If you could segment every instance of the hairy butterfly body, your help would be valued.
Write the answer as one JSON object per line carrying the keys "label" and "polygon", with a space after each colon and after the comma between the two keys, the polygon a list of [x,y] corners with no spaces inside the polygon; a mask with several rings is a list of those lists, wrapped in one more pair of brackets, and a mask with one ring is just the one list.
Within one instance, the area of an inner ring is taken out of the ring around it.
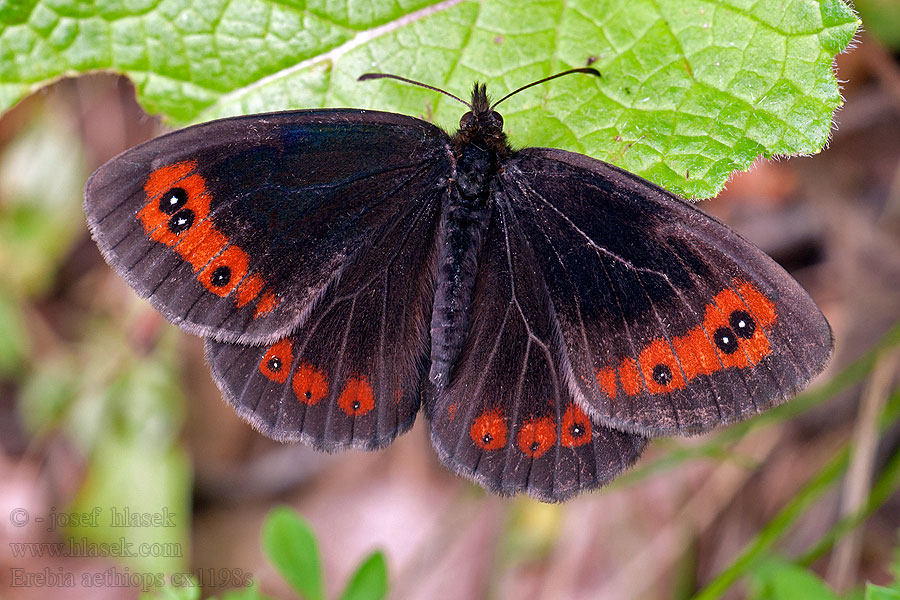
{"label": "hairy butterfly body", "polygon": [[307,110],[232,118],[189,127],[133,148],[102,166],[87,183],[85,207],[92,233],[108,263],[172,322],[204,338],[214,378],[229,403],[258,430],[278,440],[301,440],[323,450],[383,447],[412,425],[421,407],[430,421],[432,442],[444,465],[502,495],[523,492],[550,502],[608,482],[636,460],[650,437],[700,432],[756,414],[791,396],[824,368],[833,347],[829,326],[807,293],[770,258],[722,224],[662,188],[605,163],[562,150],[531,148],[515,151],[506,143],[501,116],[489,105],[484,86],[478,86],[454,136],[418,118],[351,109]]}

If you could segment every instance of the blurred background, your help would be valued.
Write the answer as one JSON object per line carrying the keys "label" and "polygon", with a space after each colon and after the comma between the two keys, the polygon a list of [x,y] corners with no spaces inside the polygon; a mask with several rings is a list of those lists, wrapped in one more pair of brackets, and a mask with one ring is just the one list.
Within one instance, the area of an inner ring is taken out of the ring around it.
{"label": "blurred background", "polygon": [[87,232],[81,208],[82,185],[94,168],[121,151],[167,129],[140,110],[129,80],[107,73],[62,80],[26,99],[0,119],[0,596],[4,598],[132,598],[157,588],[162,573],[193,573],[207,597],[255,579],[266,593],[279,598],[295,597],[261,552],[259,538],[264,517],[275,505],[290,505],[309,521],[320,542],[329,598],[337,595],[361,558],[379,547],[387,557],[391,598],[688,598],[705,589],[706,597],[765,597],[773,569],[808,568],[839,594],[851,593],[866,582],[893,583],[900,521],[900,393],[898,387],[900,320],[900,16],[893,0],[871,1],[867,32],[836,64],[847,104],[838,113],[830,147],[818,155],[761,163],[748,173],[736,174],[722,195],[701,205],[782,262],[815,298],[833,326],[837,349],[830,367],[803,396],[764,417],[698,438],[654,441],[634,471],[608,488],[559,505],[492,497],[442,468],[430,446],[423,420],[384,452],[328,455],[264,439],[226,407],[204,364],[202,342],[168,324],[107,267]]}

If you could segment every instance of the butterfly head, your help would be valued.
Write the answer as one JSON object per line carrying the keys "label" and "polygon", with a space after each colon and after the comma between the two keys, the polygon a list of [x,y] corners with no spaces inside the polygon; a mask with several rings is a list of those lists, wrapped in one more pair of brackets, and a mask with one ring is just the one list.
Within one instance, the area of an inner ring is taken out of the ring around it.
{"label": "butterfly head", "polygon": [[486,136],[491,136],[501,134],[503,127],[503,118],[498,112],[493,110],[487,96],[485,84],[476,83],[472,94],[471,111],[465,113],[460,120],[460,130],[480,134]]}
{"label": "butterfly head", "polygon": [[472,95],[471,110],[467,112],[461,117],[458,131],[453,137],[454,145],[458,148],[471,144],[483,149],[489,150],[503,156],[511,151],[503,131],[503,118],[491,105],[486,93],[486,85],[475,83]]}

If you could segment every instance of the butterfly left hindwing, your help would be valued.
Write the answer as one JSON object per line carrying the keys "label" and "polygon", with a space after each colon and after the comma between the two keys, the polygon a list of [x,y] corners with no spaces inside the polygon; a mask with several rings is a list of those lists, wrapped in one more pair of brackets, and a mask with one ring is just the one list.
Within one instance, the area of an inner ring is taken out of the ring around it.
{"label": "butterfly left hindwing", "polygon": [[428,325],[433,296],[435,237],[444,188],[438,185],[438,172],[392,191],[413,207],[372,233],[360,259],[351,262],[295,331],[270,345],[255,346],[206,340],[207,358],[216,381],[227,400],[241,416],[266,435],[282,441],[303,441],[317,448],[330,451],[352,447],[372,450],[384,446],[412,426],[419,408],[419,389],[428,358]]}

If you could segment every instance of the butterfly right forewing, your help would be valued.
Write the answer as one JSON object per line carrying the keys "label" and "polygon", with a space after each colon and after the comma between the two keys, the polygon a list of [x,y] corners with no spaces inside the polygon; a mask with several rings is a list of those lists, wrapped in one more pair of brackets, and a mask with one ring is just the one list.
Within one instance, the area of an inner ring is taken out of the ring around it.
{"label": "butterfly right forewing", "polygon": [[563,375],[584,408],[608,425],[652,436],[699,432],[755,414],[789,397],[821,371],[830,356],[833,342],[827,321],[800,285],[769,257],[721,223],[668,192],[640,178],[605,163],[565,151],[533,148],[520,151],[506,162],[499,181],[504,192],[516,198],[515,210],[543,281],[547,285],[566,350]]}

